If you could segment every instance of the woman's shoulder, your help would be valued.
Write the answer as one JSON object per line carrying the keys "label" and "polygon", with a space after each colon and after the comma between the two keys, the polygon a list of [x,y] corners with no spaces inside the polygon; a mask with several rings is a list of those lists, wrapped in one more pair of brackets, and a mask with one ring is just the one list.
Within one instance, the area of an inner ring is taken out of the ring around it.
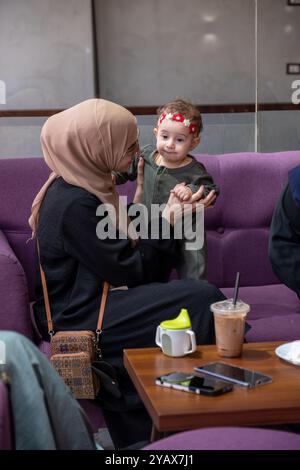
{"label": "woman's shoulder", "polygon": [[83,188],[70,184],[65,181],[60,177],[50,186],[47,192],[45,201],[48,207],[52,206],[56,207],[56,212],[66,213],[67,212],[74,212],[75,209],[78,213],[81,208],[85,208],[89,207],[95,210],[101,203],[97,197]]}
{"label": "woman's shoulder", "polygon": [[67,183],[63,178],[59,177],[51,186],[48,191],[47,194],[55,196],[63,201],[68,202],[72,202],[79,199],[89,200],[93,200],[99,204],[99,199],[94,195],[85,189],[81,187]]}

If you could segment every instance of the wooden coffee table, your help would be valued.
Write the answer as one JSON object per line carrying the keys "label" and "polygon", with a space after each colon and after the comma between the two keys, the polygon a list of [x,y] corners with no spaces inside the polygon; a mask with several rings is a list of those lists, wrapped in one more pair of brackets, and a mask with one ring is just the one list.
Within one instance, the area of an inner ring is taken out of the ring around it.
{"label": "wooden coffee table", "polygon": [[[284,342],[270,342],[266,343],[245,343],[242,357],[226,359],[218,357],[215,345],[209,346],[198,346],[197,351],[191,355],[180,358],[174,358],[163,355],[159,348],[129,349],[124,351],[124,360],[125,366],[153,422],[152,440],[161,437],[161,433],[174,432],[202,427],[223,426],[237,426],[274,425],[288,423],[300,423],[300,367],[288,363],[278,358],[275,353],[275,348]],[[203,396],[161,387],[155,384],[155,378],[166,373],[175,371],[192,372],[194,367],[219,360],[242,367],[258,371],[272,376],[274,382],[252,389],[236,386],[232,392],[219,396],[213,397]]]}

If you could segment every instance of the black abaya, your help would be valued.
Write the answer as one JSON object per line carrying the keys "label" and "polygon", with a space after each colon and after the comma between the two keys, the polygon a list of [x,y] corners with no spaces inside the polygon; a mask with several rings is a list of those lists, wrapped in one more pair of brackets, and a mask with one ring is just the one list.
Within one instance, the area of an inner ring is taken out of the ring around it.
{"label": "black abaya", "polygon": [[[182,280],[166,282],[177,257],[177,242],[173,239],[143,240],[134,248],[128,239],[100,240],[96,235],[96,228],[99,218],[95,214],[100,201],[86,190],[67,184],[62,178],[58,178],[49,188],[41,206],[37,236],[39,241],[42,264],[46,277],[55,331],[68,330],[95,330],[104,279],[114,286],[128,285],[129,289],[110,291],[104,317],[101,345],[103,357],[115,366],[123,396],[121,400],[114,400],[110,397],[100,393],[100,399],[109,430],[117,447],[123,447],[139,440],[148,440],[150,429],[150,420],[123,366],[123,348],[153,347],[156,328],[161,321],[176,317],[182,308],[187,308],[189,313],[198,344],[208,344],[214,342],[213,318],[209,308],[211,303],[224,299],[223,294],[215,287],[204,281]],[[49,340],[40,278],[38,273],[36,290],[37,298],[34,308],[36,322],[44,339]],[[167,223],[161,218],[161,228]]]}

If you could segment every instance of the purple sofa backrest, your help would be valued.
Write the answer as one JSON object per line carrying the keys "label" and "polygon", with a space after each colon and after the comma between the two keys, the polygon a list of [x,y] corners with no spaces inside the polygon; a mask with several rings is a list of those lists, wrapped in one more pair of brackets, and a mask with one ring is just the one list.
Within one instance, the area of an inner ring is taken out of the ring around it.
{"label": "purple sofa backrest", "polygon": [[[214,208],[206,211],[205,217],[208,240],[208,270],[209,280],[220,287],[233,286],[237,269],[241,272],[241,285],[263,285],[279,283],[272,272],[267,253],[268,231],[275,203],[287,180],[287,174],[290,169],[300,163],[300,152],[281,152],[283,153],[262,154],[248,153],[217,155],[200,155],[196,156],[207,168],[221,188],[221,194]],[[34,299],[34,280],[35,276],[34,259],[34,242],[26,243],[31,234],[28,224],[28,219],[33,198],[47,178],[49,170],[41,158],[24,158],[22,159],[0,159],[0,228],[4,233],[22,265],[28,280],[30,298]],[[119,187],[120,194],[127,194],[130,200],[134,191],[134,183],[128,183]]]}
{"label": "purple sofa backrest", "polygon": [[268,242],[269,230],[274,208],[280,193],[287,182],[287,175],[289,170],[300,163],[300,151],[265,154],[246,153],[215,156],[199,156],[199,158],[211,173],[220,187],[221,193],[215,208],[206,211],[205,217],[208,240],[208,277],[211,282],[222,287],[228,287],[233,286],[237,270],[241,272],[241,286],[256,286],[280,283],[273,273],[268,257]]}
{"label": "purple sofa backrest", "polygon": [[35,269],[34,265],[35,247],[35,243],[31,240],[26,243],[31,236],[31,232],[28,223],[32,203],[36,194],[49,175],[50,170],[41,158],[20,158],[16,159],[0,159],[0,229],[4,232],[12,248],[23,267],[28,281],[29,295],[31,301],[34,297]]}

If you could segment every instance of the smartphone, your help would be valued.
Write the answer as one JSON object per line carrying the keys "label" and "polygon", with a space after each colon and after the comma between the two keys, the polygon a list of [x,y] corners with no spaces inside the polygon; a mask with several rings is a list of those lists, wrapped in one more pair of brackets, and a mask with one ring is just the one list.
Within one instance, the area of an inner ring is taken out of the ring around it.
{"label": "smartphone", "polygon": [[202,377],[187,373],[179,372],[173,372],[168,374],[161,376],[157,378],[155,383],[158,385],[188,392],[193,393],[211,396],[216,396],[231,391],[233,388],[233,386],[227,382],[212,377],[208,377],[202,376]]}
{"label": "smartphone", "polygon": [[229,364],[220,362],[213,362],[194,368],[195,371],[199,373],[215,377],[232,383],[251,388],[272,382],[272,377],[258,372],[246,369]]}

